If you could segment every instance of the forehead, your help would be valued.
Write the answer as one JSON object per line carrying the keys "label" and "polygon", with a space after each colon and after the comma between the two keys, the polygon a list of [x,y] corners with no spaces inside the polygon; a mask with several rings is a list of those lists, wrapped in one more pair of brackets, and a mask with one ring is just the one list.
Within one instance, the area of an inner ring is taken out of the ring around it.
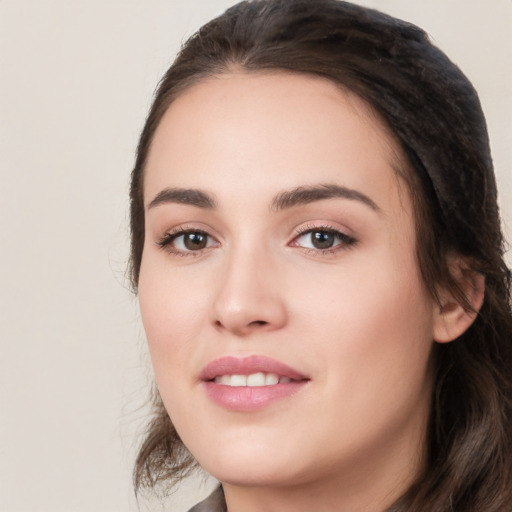
{"label": "forehead", "polygon": [[[263,73],[234,72],[208,78],[185,89],[169,107],[156,131],[146,165],[145,190],[146,196],[157,193],[170,180],[177,186],[202,186],[236,178],[243,179],[266,174],[285,188],[296,185],[286,178],[317,182],[327,170],[352,171],[351,185],[358,186],[358,176],[365,177],[366,171],[387,167],[393,170],[401,167],[400,149],[383,120],[367,103],[354,94],[321,77],[281,72]],[[291,165],[294,169],[295,177],[289,171]]]}

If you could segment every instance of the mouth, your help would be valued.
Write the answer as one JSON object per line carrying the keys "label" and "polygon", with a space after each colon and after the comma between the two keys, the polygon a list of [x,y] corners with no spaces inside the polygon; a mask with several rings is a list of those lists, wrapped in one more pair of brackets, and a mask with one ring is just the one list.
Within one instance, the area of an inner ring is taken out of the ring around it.
{"label": "mouth", "polygon": [[274,359],[263,356],[252,356],[241,358],[230,356],[219,358],[207,365],[200,375],[200,380],[202,381],[208,397],[217,405],[230,411],[249,412],[261,409],[280,399],[291,398],[310,381],[309,377],[294,369]]}
{"label": "mouth", "polygon": [[268,373],[258,372],[247,375],[240,375],[242,374],[216,376],[213,380],[215,383],[233,387],[253,387],[270,386],[280,384],[284,384],[292,382],[291,378],[273,373]]}

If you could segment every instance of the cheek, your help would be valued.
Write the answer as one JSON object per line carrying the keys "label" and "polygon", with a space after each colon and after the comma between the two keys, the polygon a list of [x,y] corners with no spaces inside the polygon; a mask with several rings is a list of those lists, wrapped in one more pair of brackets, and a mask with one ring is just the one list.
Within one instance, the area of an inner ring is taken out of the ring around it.
{"label": "cheek", "polygon": [[[371,437],[391,436],[416,418],[422,423],[428,408],[430,392],[430,373],[429,366],[432,343],[431,334],[432,330],[430,300],[414,268],[396,272],[393,265],[387,266],[383,258],[375,271],[366,266],[366,279],[358,279],[354,273],[344,276],[344,285],[335,288],[319,302],[315,302],[315,311],[310,311],[309,319],[315,319],[314,342],[309,359],[323,363],[318,367],[317,382],[325,391],[328,403],[337,405],[330,408],[332,419],[328,428],[332,439],[339,439],[342,446],[349,445],[357,451],[363,431]],[[320,415],[315,421],[319,430],[327,428]]]}
{"label": "cheek", "polygon": [[204,290],[190,285],[186,279],[180,279],[178,274],[156,258],[147,257],[142,262],[138,289],[140,310],[157,382],[160,380],[160,373],[165,374],[166,368],[179,367],[187,359],[186,355],[190,350],[192,343],[197,340],[200,328],[201,302],[204,298]]}
{"label": "cheek", "polygon": [[159,263],[157,258],[147,258],[141,267],[138,291],[141,314],[152,364],[155,381],[161,397],[173,424],[180,433],[195,432],[195,426],[202,424],[201,410],[190,406],[194,399],[191,394],[197,383],[196,378],[201,354],[204,349],[204,331],[207,315],[205,307],[206,301],[205,287],[184,277],[174,269],[169,269],[167,265]]}
{"label": "cheek", "polygon": [[316,284],[315,301],[308,300],[309,307],[301,306],[298,298],[296,307],[302,307],[302,330],[315,340],[313,348],[316,356],[327,357],[326,364],[332,361],[341,369],[332,376],[338,383],[342,380],[352,388],[359,383],[377,391],[382,387],[401,386],[410,375],[410,380],[420,384],[424,378],[432,343],[433,320],[431,299],[422,282],[414,255],[397,251],[379,253],[379,258],[366,260],[358,259],[358,265],[351,265],[336,277],[328,276],[323,282],[323,294],[318,287],[323,281],[306,282],[304,287],[309,288]]}

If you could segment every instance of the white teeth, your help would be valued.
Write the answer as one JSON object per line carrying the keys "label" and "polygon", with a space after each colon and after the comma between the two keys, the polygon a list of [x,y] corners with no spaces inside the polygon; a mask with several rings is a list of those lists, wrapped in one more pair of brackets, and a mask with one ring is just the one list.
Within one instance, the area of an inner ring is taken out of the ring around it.
{"label": "white teeth", "polygon": [[262,372],[258,372],[250,375],[224,375],[215,377],[214,381],[215,383],[233,387],[259,387],[273,385],[280,383],[287,383],[291,382],[291,379],[287,377],[279,377],[279,375],[272,373],[266,374]]}
{"label": "white teeth", "polygon": [[253,374],[252,374],[247,377],[247,386],[264,386],[266,382],[265,374],[261,372]]}
{"label": "white teeth", "polygon": [[266,375],[265,380],[265,385],[273,385],[278,384],[279,380],[279,375],[270,373]]}
{"label": "white teeth", "polygon": [[247,376],[245,375],[232,375],[231,378],[230,386],[239,387],[247,386]]}

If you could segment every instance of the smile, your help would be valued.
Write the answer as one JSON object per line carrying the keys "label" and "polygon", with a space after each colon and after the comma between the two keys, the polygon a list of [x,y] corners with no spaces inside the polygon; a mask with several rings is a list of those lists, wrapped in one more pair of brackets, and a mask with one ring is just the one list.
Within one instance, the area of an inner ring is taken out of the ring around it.
{"label": "smile", "polygon": [[249,375],[224,375],[215,377],[214,381],[215,383],[233,387],[255,387],[268,386],[280,384],[289,383],[293,380],[289,377],[283,376],[273,373],[256,372]]}
{"label": "smile", "polygon": [[227,356],[213,361],[205,367],[200,376],[202,382],[207,395],[215,404],[230,411],[247,412],[256,411],[266,407],[275,401],[290,398],[309,383],[310,379],[298,371],[274,359],[263,356],[251,356],[242,358],[231,356]]}

